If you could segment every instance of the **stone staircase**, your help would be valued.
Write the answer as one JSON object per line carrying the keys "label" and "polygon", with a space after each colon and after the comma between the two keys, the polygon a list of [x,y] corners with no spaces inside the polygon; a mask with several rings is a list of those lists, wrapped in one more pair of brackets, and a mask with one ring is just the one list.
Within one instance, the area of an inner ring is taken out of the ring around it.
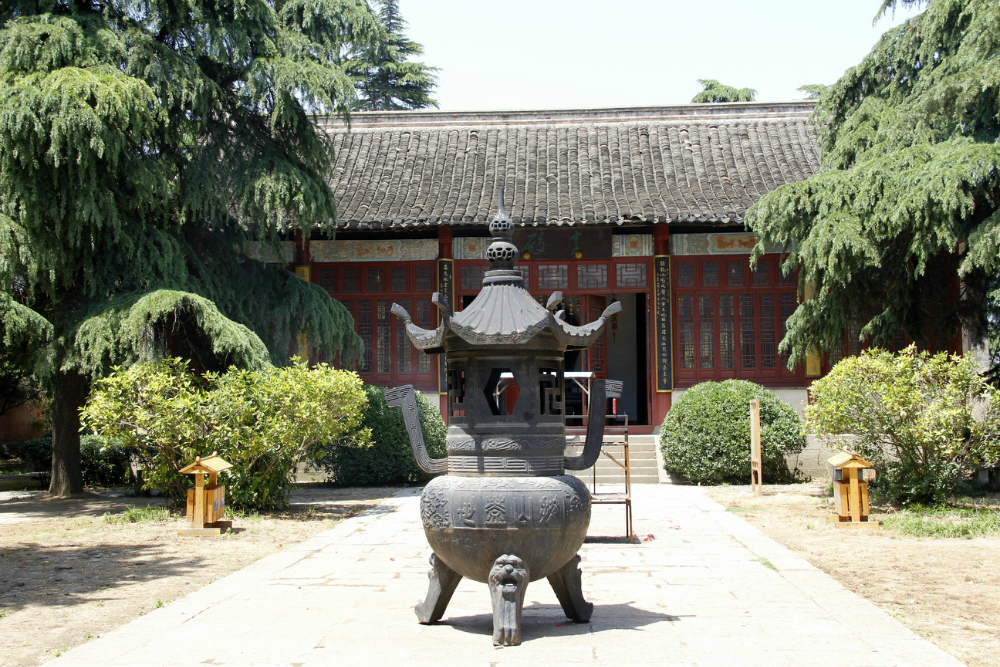
{"label": "stone staircase", "polygon": [[[655,484],[659,482],[656,454],[657,436],[651,435],[629,435],[629,453],[631,477],[632,484]],[[597,484],[621,484],[624,491],[625,471],[603,454],[595,464]],[[610,441],[622,441],[621,436],[607,435],[603,450],[619,461],[623,461],[623,446],[614,444]],[[582,453],[584,436],[567,436],[566,456],[573,456]],[[589,483],[593,480],[594,467],[583,471],[571,471],[570,473]]]}

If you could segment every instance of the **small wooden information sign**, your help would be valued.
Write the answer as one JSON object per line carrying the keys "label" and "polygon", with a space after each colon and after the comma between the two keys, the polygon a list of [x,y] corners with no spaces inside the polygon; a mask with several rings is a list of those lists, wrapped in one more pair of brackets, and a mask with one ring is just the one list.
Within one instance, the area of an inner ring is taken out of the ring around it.
{"label": "small wooden information sign", "polygon": [[[225,486],[217,483],[217,473],[233,467],[214,452],[211,456],[204,458],[199,457],[192,463],[180,470],[181,473],[195,475],[195,488],[188,490],[186,512],[191,528],[178,530],[178,535],[188,537],[209,537],[221,534],[222,530],[231,528],[232,522],[221,520],[225,513]],[[209,482],[206,487],[204,477],[205,473],[209,475]]]}
{"label": "small wooden information sign", "polygon": [[875,471],[874,464],[850,452],[840,452],[826,461],[830,465],[833,484],[835,509],[837,513],[829,516],[829,520],[836,522],[838,526],[879,528],[881,522],[869,520],[870,510],[868,487],[867,481],[874,479]]}

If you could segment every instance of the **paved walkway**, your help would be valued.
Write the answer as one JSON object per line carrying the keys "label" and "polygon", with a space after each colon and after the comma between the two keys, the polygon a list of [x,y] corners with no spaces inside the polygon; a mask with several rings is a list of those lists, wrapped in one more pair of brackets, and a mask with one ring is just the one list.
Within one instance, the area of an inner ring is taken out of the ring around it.
{"label": "paved walkway", "polygon": [[[699,488],[664,485],[635,486],[635,531],[656,538],[633,546],[607,539],[583,545],[583,591],[595,605],[592,623],[577,625],[566,620],[546,580],[528,587],[523,620],[523,645],[494,649],[487,586],[463,579],[441,624],[423,627],[414,620],[413,605],[424,598],[429,551],[419,523],[417,490],[406,490],[381,505],[295,547],[279,552],[46,664],[53,667],[123,665],[241,665],[432,666],[579,665],[792,666],[959,666],[957,661],[703,495]],[[623,530],[622,509],[617,506],[596,506],[590,535],[611,537]]]}

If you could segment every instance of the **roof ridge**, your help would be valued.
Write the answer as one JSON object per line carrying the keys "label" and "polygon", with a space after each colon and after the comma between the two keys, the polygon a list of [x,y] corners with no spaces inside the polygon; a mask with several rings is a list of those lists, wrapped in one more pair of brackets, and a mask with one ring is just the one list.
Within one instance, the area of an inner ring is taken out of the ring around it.
{"label": "roof ridge", "polygon": [[630,107],[613,107],[589,109],[457,111],[423,110],[354,112],[348,121],[327,116],[319,119],[319,125],[332,129],[400,126],[441,127],[459,125],[463,127],[499,125],[532,125],[590,123],[601,121],[617,123],[635,123],[671,120],[690,122],[745,118],[790,119],[810,115],[816,106],[815,99],[783,102],[722,103]]}

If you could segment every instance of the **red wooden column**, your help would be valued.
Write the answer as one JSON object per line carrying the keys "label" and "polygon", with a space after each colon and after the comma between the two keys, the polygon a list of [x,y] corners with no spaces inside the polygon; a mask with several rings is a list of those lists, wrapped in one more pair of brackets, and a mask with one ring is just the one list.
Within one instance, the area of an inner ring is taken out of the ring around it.
{"label": "red wooden column", "polygon": [[[454,267],[454,262],[452,257],[453,231],[448,225],[438,225],[439,254],[437,262],[437,290],[447,300],[453,311],[455,310]],[[447,425],[448,420],[447,391],[447,381],[445,371],[445,360],[444,355],[437,355],[439,386],[439,409]],[[436,325],[440,323],[440,317],[436,316]]]}
{"label": "red wooden column", "polygon": [[[310,256],[309,237],[297,229],[294,233],[295,261],[294,271],[297,277],[307,282],[311,282],[312,270],[312,264]],[[295,355],[311,363],[310,346],[307,333],[302,333],[297,336],[294,344],[295,350]]]}
{"label": "red wooden column", "polygon": [[660,425],[671,405],[673,385],[673,332],[670,265],[669,228],[667,221],[654,224],[654,271],[653,292],[654,316],[651,323],[653,332],[648,358],[652,360],[652,372],[649,376],[652,380],[650,389],[652,398],[650,422],[654,427]]}

